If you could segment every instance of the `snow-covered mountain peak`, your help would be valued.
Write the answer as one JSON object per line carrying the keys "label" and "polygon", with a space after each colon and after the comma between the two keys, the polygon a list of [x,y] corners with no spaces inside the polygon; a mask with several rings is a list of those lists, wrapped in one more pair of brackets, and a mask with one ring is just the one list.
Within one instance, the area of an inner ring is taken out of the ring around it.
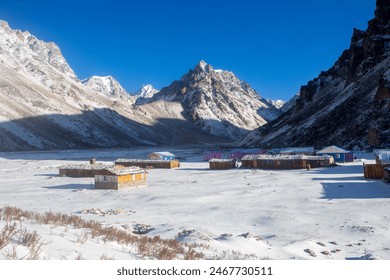
{"label": "snow-covered mountain peak", "polygon": [[184,109],[185,115],[187,120],[194,123],[203,130],[208,133],[219,136],[232,139],[236,139],[251,129],[258,127],[279,116],[280,111],[263,99],[246,83],[238,79],[233,72],[220,70],[216,70],[209,64],[201,60],[195,67],[186,74],[182,76],[180,80],[174,82],[169,86],[164,88],[148,102],[153,102],[158,100],[162,100],[181,103]]}
{"label": "snow-covered mountain peak", "polygon": [[23,69],[26,73],[31,74],[44,85],[48,85],[46,82],[46,73],[51,71],[51,67],[75,81],[78,80],[76,75],[64,58],[58,46],[52,42],[45,42],[38,39],[27,31],[15,30],[11,29],[8,23],[4,21],[0,21],[0,55],[3,61],[5,61],[15,69]]}
{"label": "snow-covered mountain peak", "polygon": [[197,66],[204,70],[205,70],[205,69],[208,64],[203,60],[199,61],[199,62]]}
{"label": "snow-covered mountain peak", "polygon": [[116,79],[109,75],[107,76],[92,76],[89,78],[82,80],[82,83],[88,87],[99,93],[112,98],[121,98],[121,99],[130,97],[129,96],[127,92]]}
{"label": "snow-covered mountain peak", "polygon": [[136,91],[134,95],[138,97],[146,98],[150,98],[154,96],[153,95],[159,92],[158,90],[154,88],[151,84],[146,84],[148,85],[143,85],[140,89]]}
{"label": "snow-covered mountain peak", "polygon": [[192,71],[197,78],[200,79],[202,78],[211,72],[214,72],[214,70],[212,66],[204,61],[205,60],[201,60],[194,68]]}

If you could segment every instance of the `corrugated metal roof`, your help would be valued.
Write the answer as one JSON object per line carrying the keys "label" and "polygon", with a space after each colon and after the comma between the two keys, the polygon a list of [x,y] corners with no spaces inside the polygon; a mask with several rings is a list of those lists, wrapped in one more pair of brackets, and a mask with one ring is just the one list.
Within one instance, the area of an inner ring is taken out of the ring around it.
{"label": "corrugated metal roof", "polygon": [[317,152],[317,154],[331,154],[336,153],[340,154],[345,153],[350,153],[350,151],[343,149],[337,146],[331,146],[324,148],[324,149]]}

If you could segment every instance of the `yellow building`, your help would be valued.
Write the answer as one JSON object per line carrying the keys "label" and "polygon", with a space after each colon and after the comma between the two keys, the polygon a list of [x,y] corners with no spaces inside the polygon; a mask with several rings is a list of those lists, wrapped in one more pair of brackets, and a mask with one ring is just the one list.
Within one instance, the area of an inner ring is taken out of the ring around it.
{"label": "yellow building", "polygon": [[129,187],[132,187],[140,185],[146,185],[147,173],[144,169],[134,166],[131,167],[115,166],[116,167],[103,169],[98,171],[95,176],[95,189],[113,189],[117,190]]}

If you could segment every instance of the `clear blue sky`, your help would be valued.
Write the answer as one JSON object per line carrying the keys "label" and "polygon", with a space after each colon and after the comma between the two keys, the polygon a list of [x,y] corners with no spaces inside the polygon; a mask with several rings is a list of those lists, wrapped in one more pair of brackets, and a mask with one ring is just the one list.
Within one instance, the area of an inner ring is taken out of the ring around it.
{"label": "clear blue sky", "polygon": [[158,89],[179,78],[203,59],[215,68],[233,71],[241,79],[246,81],[264,97],[287,100],[299,91],[300,86],[317,76],[320,72],[331,67],[344,49],[348,48],[353,28],[366,29],[368,20],[374,18],[375,0],[220,0],[160,0],[96,1],[82,0],[52,1],[46,0],[0,0],[0,18],[9,22],[11,28],[25,30],[45,41],[54,41],[61,49],[63,54],[80,79],[95,75],[112,75],[129,91],[134,91],[144,84],[151,83]]}

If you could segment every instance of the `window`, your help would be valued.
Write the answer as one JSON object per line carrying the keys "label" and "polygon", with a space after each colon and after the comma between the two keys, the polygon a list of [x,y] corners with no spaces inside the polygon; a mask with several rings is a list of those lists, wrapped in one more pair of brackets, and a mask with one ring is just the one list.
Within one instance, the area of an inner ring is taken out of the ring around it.
{"label": "window", "polygon": [[335,154],[336,158],[340,159],[338,158],[340,158],[340,154],[336,154],[336,156]]}

